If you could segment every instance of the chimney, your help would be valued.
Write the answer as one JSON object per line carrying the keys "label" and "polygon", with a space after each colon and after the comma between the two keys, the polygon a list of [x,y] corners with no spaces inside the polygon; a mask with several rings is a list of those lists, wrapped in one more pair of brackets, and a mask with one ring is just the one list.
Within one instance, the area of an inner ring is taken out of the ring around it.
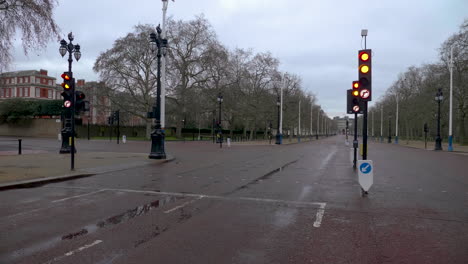
{"label": "chimney", "polygon": [[40,75],[44,75],[47,76],[48,72],[46,71],[48,70],[40,69]]}
{"label": "chimney", "polygon": [[85,80],[83,79],[78,79],[77,82],[77,86],[81,86],[81,87],[85,85]]}

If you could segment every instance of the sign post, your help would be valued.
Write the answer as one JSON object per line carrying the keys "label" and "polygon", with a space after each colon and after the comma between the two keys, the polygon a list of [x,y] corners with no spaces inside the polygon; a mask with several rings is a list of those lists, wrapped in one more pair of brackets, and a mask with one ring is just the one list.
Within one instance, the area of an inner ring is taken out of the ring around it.
{"label": "sign post", "polygon": [[358,167],[358,180],[361,187],[364,195],[368,194],[368,190],[369,190],[373,183],[373,173],[374,169],[372,160],[358,160],[357,169]]}

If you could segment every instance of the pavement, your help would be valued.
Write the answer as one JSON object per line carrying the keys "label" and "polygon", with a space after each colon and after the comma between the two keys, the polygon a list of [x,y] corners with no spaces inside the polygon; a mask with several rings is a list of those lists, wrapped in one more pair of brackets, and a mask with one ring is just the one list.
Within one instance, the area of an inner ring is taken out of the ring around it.
{"label": "pavement", "polygon": [[[349,160],[350,149],[344,143],[344,137],[338,136],[310,142],[280,146],[258,145],[235,146],[220,149],[217,145],[199,142],[168,144],[167,148],[177,159],[170,163],[151,164],[60,182],[54,182],[30,188],[3,190],[0,194],[0,263],[58,263],[76,264],[99,263],[304,263],[468,263],[468,225],[467,156],[454,153],[429,151],[390,144],[369,143],[369,156],[374,162],[375,169],[374,184],[366,197],[362,197],[356,174]],[[108,146],[118,152],[140,153],[136,149],[144,150],[148,146]],[[79,152],[98,148],[99,142],[81,142]]]}

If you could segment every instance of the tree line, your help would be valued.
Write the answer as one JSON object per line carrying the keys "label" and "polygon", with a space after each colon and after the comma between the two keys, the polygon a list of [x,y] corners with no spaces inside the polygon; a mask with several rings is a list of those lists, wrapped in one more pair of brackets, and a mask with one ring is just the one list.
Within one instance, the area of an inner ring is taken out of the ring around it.
{"label": "tree line", "polygon": [[[328,119],[327,124],[332,125],[331,120],[324,114],[313,93],[305,91],[300,77],[293,73],[279,71],[280,60],[268,52],[255,52],[250,49],[230,49],[221,43],[208,20],[202,15],[188,21],[168,19],[166,32],[169,45],[166,57],[166,127],[175,127],[177,136],[181,136],[182,128],[213,128],[213,119],[218,119],[218,94],[223,96],[221,124],[226,131],[243,131],[244,136],[251,138],[260,131],[267,132],[271,123],[273,128],[277,129],[277,99],[283,86],[283,133],[298,135],[299,101],[301,102],[301,134],[310,134],[311,124],[314,134],[317,128],[317,118],[319,113],[321,120],[320,127],[324,124],[324,118]],[[154,25],[136,25],[133,32],[115,41],[113,47],[100,54],[95,63],[94,68],[104,83],[102,87],[112,102],[112,107],[146,120],[148,137],[151,130],[152,120],[147,118],[146,112],[150,112],[155,102],[157,75],[156,55],[150,51],[149,34],[154,32]]]}
{"label": "tree line", "polygon": [[[396,103],[398,99],[399,113],[399,137],[405,140],[418,140],[424,138],[424,124],[428,125],[430,137],[435,137],[437,130],[437,103],[435,99],[438,89],[442,89],[443,97],[441,104],[441,135],[445,142],[448,138],[449,114],[450,74],[449,70],[451,49],[453,49],[453,131],[454,141],[465,145],[468,144],[467,126],[468,102],[468,18],[460,26],[459,31],[453,34],[441,44],[438,61],[420,66],[411,66],[405,72],[400,73],[398,77],[386,91],[382,98],[369,109],[369,121],[374,120],[374,136],[380,136],[380,123],[383,121],[383,136],[388,137],[389,133],[395,137]],[[388,130],[391,124],[391,131]],[[381,118],[383,112],[383,120]]]}

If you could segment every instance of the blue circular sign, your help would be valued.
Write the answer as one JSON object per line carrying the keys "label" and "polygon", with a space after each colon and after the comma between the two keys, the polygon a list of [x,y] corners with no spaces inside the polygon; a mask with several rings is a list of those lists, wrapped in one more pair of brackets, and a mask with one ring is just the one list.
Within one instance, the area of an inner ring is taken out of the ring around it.
{"label": "blue circular sign", "polygon": [[363,163],[359,166],[361,167],[359,168],[362,173],[367,174],[371,172],[372,168],[372,167],[370,163]]}

